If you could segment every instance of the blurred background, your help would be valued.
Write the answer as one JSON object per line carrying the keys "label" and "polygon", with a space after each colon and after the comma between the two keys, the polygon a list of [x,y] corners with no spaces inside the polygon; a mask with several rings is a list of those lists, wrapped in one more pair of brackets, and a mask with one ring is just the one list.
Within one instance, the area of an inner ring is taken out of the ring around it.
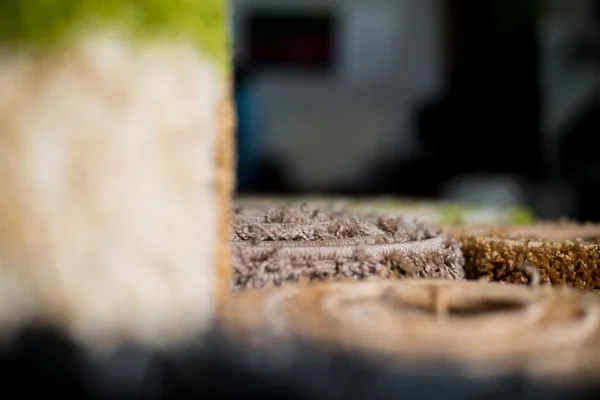
{"label": "blurred background", "polygon": [[235,84],[238,115],[238,193],[248,195],[308,195],[395,196],[405,198],[434,199],[496,205],[526,204],[539,217],[600,221],[600,152],[595,138],[600,130],[600,103],[597,99],[600,82],[600,0],[232,0],[235,56]]}

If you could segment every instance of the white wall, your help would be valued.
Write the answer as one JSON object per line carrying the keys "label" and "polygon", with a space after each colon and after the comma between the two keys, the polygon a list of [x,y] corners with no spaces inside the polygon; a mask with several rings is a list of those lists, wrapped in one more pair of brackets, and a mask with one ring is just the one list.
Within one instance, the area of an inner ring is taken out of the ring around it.
{"label": "white wall", "polygon": [[410,119],[411,109],[416,101],[435,93],[440,84],[441,52],[441,13],[438,0],[235,0],[234,29],[239,33],[235,41],[238,54],[244,56],[244,41],[239,34],[240,22],[245,12],[255,6],[273,5],[279,7],[333,7],[342,18],[339,39],[341,65],[333,79],[307,74],[266,74],[260,78],[260,88],[266,102],[268,122],[265,133],[268,149],[280,154],[293,164],[292,179],[302,184],[314,186],[358,182],[366,168],[385,155],[396,153],[398,148],[410,151],[412,146]]}

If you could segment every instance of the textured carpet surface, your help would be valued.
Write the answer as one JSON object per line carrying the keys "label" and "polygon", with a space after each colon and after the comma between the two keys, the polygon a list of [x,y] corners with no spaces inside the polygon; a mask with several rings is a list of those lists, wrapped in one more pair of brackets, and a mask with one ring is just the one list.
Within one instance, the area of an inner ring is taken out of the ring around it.
{"label": "textured carpet surface", "polygon": [[234,269],[232,285],[234,289],[255,288],[298,281],[362,279],[370,277],[393,278],[413,277],[418,278],[460,279],[464,277],[462,253],[457,242],[420,223],[407,221],[398,216],[370,213],[356,214],[344,209],[326,208],[314,208],[306,205],[275,207],[268,203],[240,206],[235,212],[231,239]]}
{"label": "textured carpet surface", "polygon": [[600,224],[552,223],[541,223],[539,224],[496,228],[486,227],[448,227],[446,233],[460,241],[466,262],[465,271],[467,279],[484,279],[514,283],[527,282],[531,280],[531,273],[523,269],[522,265],[526,262],[534,268],[541,284],[566,285],[581,289],[594,290],[600,289]]}

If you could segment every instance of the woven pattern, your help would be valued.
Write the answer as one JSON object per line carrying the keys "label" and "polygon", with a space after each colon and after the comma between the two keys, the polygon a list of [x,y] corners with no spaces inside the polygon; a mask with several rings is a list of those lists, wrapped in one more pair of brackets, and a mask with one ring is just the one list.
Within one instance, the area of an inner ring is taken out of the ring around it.
{"label": "woven pattern", "polygon": [[471,373],[481,375],[518,371],[540,377],[550,377],[567,381],[597,379],[600,365],[600,301],[597,296],[566,289],[467,281],[411,280],[397,281],[373,280],[369,282],[326,283],[288,286],[276,289],[244,291],[231,298],[224,317],[232,331],[255,340],[308,338],[335,348],[359,349],[370,354],[378,354],[413,362],[449,361],[458,363]]}

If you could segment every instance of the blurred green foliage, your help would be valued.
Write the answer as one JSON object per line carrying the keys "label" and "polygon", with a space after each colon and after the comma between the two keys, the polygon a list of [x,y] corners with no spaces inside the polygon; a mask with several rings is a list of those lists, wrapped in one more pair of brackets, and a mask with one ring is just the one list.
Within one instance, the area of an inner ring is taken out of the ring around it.
{"label": "blurred green foliage", "polygon": [[223,0],[0,0],[0,43],[7,45],[30,46],[34,48],[44,48],[71,40],[78,35],[87,33],[87,29],[94,31],[110,28],[131,36],[136,40],[171,37],[175,38],[182,37],[193,41],[199,45],[205,54],[217,60],[222,67],[229,68],[230,63],[229,22],[227,2]]}

